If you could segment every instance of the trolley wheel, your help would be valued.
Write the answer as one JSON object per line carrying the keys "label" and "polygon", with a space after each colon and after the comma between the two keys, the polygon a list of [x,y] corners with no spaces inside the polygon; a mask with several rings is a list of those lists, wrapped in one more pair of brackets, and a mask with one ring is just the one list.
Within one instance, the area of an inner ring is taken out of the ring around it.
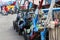
{"label": "trolley wheel", "polygon": [[24,34],[23,35],[25,40],[30,40],[29,37],[29,36],[24,30]]}
{"label": "trolley wheel", "polygon": [[18,26],[16,26],[16,32],[20,31],[19,30]]}
{"label": "trolley wheel", "polygon": [[13,20],[13,28],[15,31],[15,22]]}
{"label": "trolley wheel", "polygon": [[22,32],[19,28],[18,33],[20,35],[22,35]]}

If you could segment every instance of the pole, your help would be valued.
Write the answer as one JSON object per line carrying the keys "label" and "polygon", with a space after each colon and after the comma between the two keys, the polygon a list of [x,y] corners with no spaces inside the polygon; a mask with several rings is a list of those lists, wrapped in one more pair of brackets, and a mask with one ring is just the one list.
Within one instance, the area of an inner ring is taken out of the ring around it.
{"label": "pole", "polygon": [[43,0],[41,0],[39,4],[39,9],[41,9],[42,8]]}

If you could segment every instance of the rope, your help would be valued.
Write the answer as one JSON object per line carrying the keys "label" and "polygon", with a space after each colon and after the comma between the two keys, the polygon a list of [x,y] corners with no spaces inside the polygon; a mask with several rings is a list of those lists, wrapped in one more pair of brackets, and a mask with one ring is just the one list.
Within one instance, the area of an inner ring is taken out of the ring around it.
{"label": "rope", "polygon": [[[52,0],[51,3],[48,14],[45,24],[47,23],[49,25],[50,24],[50,26],[51,27],[55,27],[54,26],[52,23],[51,25],[50,22],[53,21],[52,15],[54,4],[55,6],[55,0]],[[55,40],[55,30],[52,30],[52,35],[54,40]],[[46,27],[46,26],[45,25],[45,27]],[[52,26],[52,25],[53,25],[53,26]]]}
{"label": "rope", "polygon": [[[52,18],[52,14],[53,8],[55,4],[55,0],[52,0],[51,3],[48,14],[47,18],[44,24],[46,25],[49,24],[50,22],[50,21],[54,20]],[[46,23],[47,23],[47,24],[46,24]]]}
{"label": "rope", "polygon": [[55,4],[58,6],[60,6],[59,4]]}

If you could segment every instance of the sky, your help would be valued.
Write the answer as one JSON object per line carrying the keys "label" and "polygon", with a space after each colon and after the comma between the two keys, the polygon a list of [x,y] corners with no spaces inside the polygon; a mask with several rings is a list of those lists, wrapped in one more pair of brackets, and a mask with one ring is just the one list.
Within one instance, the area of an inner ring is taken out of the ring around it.
{"label": "sky", "polygon": [[[11,0],[2,0],[3,2],[8,2],[8,1],[11,1]],[[12,1],[15,1],[15,0],[12,0]],[[58,1],[58,0],[55,1]],[[0,0],[1,1],[1,0]],[[31,1],[31,0],[30,0]]]}
{"label": "sky", "polygon": [[[12,1],[10,0],[0,0],[0,1],[5,2]],[[14,1],[16,0],[11,0]]]}

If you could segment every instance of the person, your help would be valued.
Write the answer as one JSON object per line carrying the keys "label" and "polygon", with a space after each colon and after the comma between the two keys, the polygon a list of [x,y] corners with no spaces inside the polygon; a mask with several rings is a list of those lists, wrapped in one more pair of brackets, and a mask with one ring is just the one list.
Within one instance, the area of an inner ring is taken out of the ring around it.
{"label": "person", "polygon": [[6,5],[5,8],[4,7],[6,14],[4,15],[8,15],[8,9]]}
{"label": "person", "polygon": [[13,11],[11,7],[10,9],[10,13],[13,14]]}
{"label": "person", "polygon": [[2,6],[2,15],[5,15],[5,6]]}
{"label": "person", "polygon": [[1,13],[2,15],[3,6],[1,6]]}

